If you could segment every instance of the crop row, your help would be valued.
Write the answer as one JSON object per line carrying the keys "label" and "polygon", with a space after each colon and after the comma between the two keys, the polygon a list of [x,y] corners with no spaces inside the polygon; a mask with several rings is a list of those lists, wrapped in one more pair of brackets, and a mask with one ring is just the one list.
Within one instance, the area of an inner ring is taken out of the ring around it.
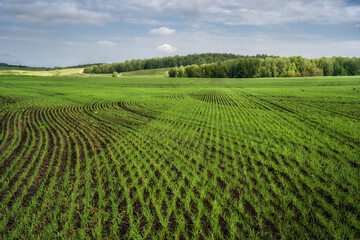
{"label": "crop row", "polygon": [[[325,121],[331,112],[305,102],[284,101],[229,88],[219,88],[214,90],[198,90],[182,94],[158,96],[147,101],[100,101],[82,105],[24,108],[6,111],[1,119],[0,142],[0,236],[7,238],[55,238],[83,237],[102,238],[240,238],[358,238],[360,233],[359,172],[358,152],[359,139],[350,133],[330,126]],[[356,122],[353,116],[331,109],[348,122]],[[309,109],[314,109],[314,117],[307,117]]]}

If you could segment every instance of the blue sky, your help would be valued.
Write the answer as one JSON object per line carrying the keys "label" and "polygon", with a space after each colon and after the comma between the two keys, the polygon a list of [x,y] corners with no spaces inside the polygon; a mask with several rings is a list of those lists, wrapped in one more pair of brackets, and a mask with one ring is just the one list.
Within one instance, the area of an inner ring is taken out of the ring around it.
{"label": "blue sky", "polygon": [[129,0],[85,0],[67,1],[57,0],[49,1],[27,0],[0,0],[0,62],[38,66],[65,66],[98,62],[119,62],[127,60],[207,52],[226,52],[246,55],[265,54],[284,56],[300,55],[309,58],[339,56],[360,57],[360,1],[352,0],[276,0],[272,1],[260,0]]}

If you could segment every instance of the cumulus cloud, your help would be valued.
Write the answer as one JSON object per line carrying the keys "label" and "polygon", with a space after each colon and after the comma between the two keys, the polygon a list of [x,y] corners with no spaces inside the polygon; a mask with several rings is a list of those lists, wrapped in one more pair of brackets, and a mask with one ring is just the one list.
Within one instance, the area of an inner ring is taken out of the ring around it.
{"label": "cumulus cloud", "polygon": [[241,1],[231,0],[157,0],[146,2],[138,0],[133,0],[132,4],[145,11],[149,9],[154,12],[165,14],[175,14],[186,17],[200,19],[201,21],[214,22],[232,25],[264,25],[305,22],[320,24],[333,24],[356,23],[360,23],[360,4],[352,3],[348,1],[328,0],[275,0],[271,1],[265,0],[245,0]]}
{"label": "cumulus cloud", "polygon": [[7,15],[23,21],[35,23],[78,23],[101,24],[114,20],[114,16],[120,16],[128,22],[132,23],[134,22],[142,24],[158,24],[158,20],[164,17],[176,15],[198,21],[221,23],[231,25],[267,25],[293,23],[306,22],[320,24],[353,24],[358,27],[360,23],[360,5],[358,1],[352,0],[246,0],[239,1],[237,0],[153,0],[149,1],[137,0],[125,1],[127,0],[74,0],[70,2],[57,0],[52,1],[36,0],[3,0],[3,3],[0,2],[0,15]]}
{"label": "cumulus cloud", "polygon": [[111,47],[112,46],[116,46],[116,43],[109,41],[105,40],[101,40],[96,43],[101,46],[106,46]]}
{"label": "cumulus cloud", "polygon": [[80,9],[76,3],[64,2],[57,2],[29,1],[15,1],[13,2],[4,3],[0,5],[0,13],[1,13],[10,17],[27,23],[48,24],[92,24],[101,25],[116,19],[110,14],[106,12],[96,12],[96,11]]}
{"label": "cumulus cloud", "polygon": [[150,31],[150,34],[159,35],[170,35],[175,33],[176,31],[175,29],[171,29],[166,27],[159,27],[161,28],[153,29]]}
{"label": "cumulus cloud", "polygon": [[[224,23],[232,25],[264,25],[290,23],[306,22],[320,24],[320,25],[335,24],[340,24],[360,21],[360,6],[353,6],[347,5],[344,1],[324,0],[316,0],[310,1],[306,0],[298,1],[288,1],[278,0],[271,3],[266,3],[261,0],[257,0],[261,4],[255,4],[257,1],[252,4],[245,5],[237,4],[222,5],[208,10],[209,14],[213,15],[215,21],[221,21]],[[229,11],[230,8],[234,10]]]}
{"label": "cumulus cloud", "polygon": [[129,17],[131,18],[126,18],[125,17],[124,22],[132,24],[136,24],[151,25],[158,25],[161,23],[158,21],[153,19],[145,18],[135,18]]}
{"label": "cumulus cloud", "polygon": [[169,44],[164,44],[162,45],[157,47],[156,49],[159,51],[167,53],[172,53],[177,51],[177,48],[174,47]]}

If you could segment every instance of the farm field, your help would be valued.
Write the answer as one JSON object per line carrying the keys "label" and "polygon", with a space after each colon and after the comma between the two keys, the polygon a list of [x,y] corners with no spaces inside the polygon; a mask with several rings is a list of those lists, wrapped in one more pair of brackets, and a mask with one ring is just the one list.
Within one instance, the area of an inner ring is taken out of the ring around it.
{"label": "farm field", "polygon": [[152,77],[141,77],[133,74],[116,78],[102,77],[60,77],[0,76],[0,239],[52,239],[57,238],[140,239],[360,239],[360,77],[328,77],[256,79],[200,79]]}
{"label": "farm field", "polygon": [[65,76],[74,76],[72,77],[78,76],[82,76],[82,74],[83,68],[72,68],[57,70],[51,70],[47,71],[41,70],[32,70],[26,69],[12,68],[0,67],[0,76],[5,75],[11,75],[22,76],[20,75],[29,76],[54,76],[58,77]]}

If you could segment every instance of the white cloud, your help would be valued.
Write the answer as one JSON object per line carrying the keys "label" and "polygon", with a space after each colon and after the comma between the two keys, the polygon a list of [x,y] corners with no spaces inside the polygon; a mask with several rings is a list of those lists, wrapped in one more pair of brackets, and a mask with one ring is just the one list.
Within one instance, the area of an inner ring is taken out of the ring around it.
{"label": "white cloud", "polygon": [[161,19],[175,15],[203,22],[210,22],[221,23],[231,25],[267,25],[293,23],[306,22],[320,24],[354,24],[358,26],[360,22],[360,5],[356,1],[338,0],[246,0],[239,1],[237,0],[153,0],[149,1],[137,0],[133,0],[129,1],[125,0],[79,0],[65,1],[55,0],[51,1],[39,0],[0,0],[0,16],[5,15],[23,21],[34,23],[76,23],[103,24],[115,20],[113,16],[120,16],[125,22],[141,24],[149,24],[158,25]]}
{"label": "white cloud", "polygon": [[157,47],[156,49],[159,51],[168,53],[172,53],[177,51],[177,48],[174,47],[169,44],[164,44],[162,45]]}
{"label": "white cloud", "polygon": [[90,24],[101,25],[116,20],[111,14],[104,12],[96,12],[96,11],[80,9],[76,3],[64,2],[57,2],[29,1],[15,1],[14,3],[10,3],[0,4],[0,13],[9,17],[15,19],[28,23],[47,24]]}
{"label": "white cloud", "polygon": [[124,22],[132,24],[136,24],[153,25],[158,25],[161,23],[158,21],[153,19],[145,18],[126,18],[125,17]]}
{"label": "white cloud", "polygon": [[319,24],[335,24],[360,23],[360,4],[352,4],[347,1],[333,0],[274,0],[270,1],[266,0],[244,0],[240,1],[234,0],[154,0],[146,2],[138,0],[134,0],[130,3],[148,14],[150,11],[155,17],[159,14],[168,15],[179,15],[207,22],[214,22],[232,25],[266,25],[290,23],[307,22]]}
{"label": "white cloud", "polygon": [[[209,0],[154,0],[148,1],[136,0],[0,0],[0,53],[13,53],[17,56],[9,60],[28,65],[67,65],[92,62],[117,62],[130,59],[140,59],[168,55],[174,52],[180,55],[203,52],[228,52],[249,55],[264,53],[283,56],[299,55],[310,58],[325,56],[360,56],[360,40],[358,35],[360,24],[360,4],[356,4],[354,0]],[[116,20],[113,16],[117,17],[116,29],[105,31],[100,27],[92,27],[88,29],[78,26],[69,28],[62,26],[43,27],[25,24],[13,24],[14,20],[29,23],[52,24],[104,24]],[[162,35],[151,33],[150,29],[159,31],[160,26],[165,27],[176,26],[176,34]],[[221,24],[234,25],[265,26],[268,27],[225,27]],[[335,25],[323,28],[322,24]],[[296,25],[289,25],[289,23],[300,23]],[[3,54],[3,61],[8,61]]]}
{"label": "white cloud", "polygon": [[159,27],[161,28],[153,29],[150,31],[150,34],[159,35],[170,35],[175,33],[176,31],[175,29],[171,29],[166,27]]}
{"label": "white cloud", "polygon": [[306,0],[298,1],[288,1],[278,0],[271,4],[261,3],[261,5],[255,4],[256,1],[252,4],[245,5],[241,4],[226,5],[226,3],[207,10],[208,14],[212,15],[215,22],[222,22],[231,25],[265,25],[291,23],[306,22],[322,25],[350,23],[360,21],[360,6],[349,6],[344,1],[324,0],[318,0],[310,1]]}
{"label": "white cloud", "polygon": [[116,46],[116,43],[109,41],[105,40],[101,40],[96,43],[101,46],[106,46],[111,47],[112,46]]}

